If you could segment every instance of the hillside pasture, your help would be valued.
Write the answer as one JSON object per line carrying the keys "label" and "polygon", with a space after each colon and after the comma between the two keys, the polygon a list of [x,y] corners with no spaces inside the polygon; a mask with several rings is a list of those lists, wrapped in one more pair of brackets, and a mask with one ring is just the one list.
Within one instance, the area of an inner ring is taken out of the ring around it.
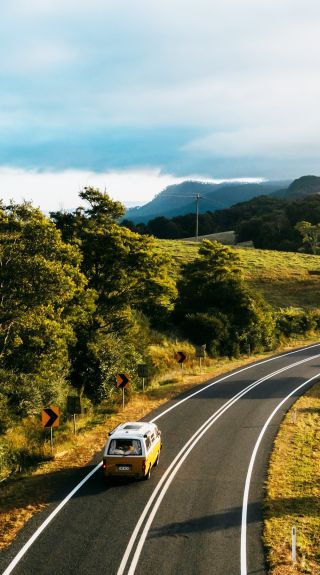
{"label": "hillside pasture", "polygon": [[[253,289],[261,293],[274,308],[296,307],[310,309],[320,307],[320,256],[288,252],[280,252],[269,250],[261,250],[234,246],[241,256],[244,277]],[[178,278],[181,265],[196,259],[201,242],[174,240],[158,240],[160,249],[171,255],[173,259],[172,274]]]}

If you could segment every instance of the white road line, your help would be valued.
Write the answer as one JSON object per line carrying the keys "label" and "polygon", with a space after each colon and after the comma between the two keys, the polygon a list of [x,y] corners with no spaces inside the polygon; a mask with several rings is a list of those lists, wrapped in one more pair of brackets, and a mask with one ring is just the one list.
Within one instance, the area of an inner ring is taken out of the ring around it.
{"label": "white road line", "polygon": [[[102,465],[101,461],[90,473],[86,475],[82,481],[78,484],[75,487],[38,528],[32,536],[25,544],[11,562],[2,575],[9,575],[17,564],[25,554],[30,547],[52,520],[60,511],[72,497],[88,480]],[[189,399],[202,392],[208,388],[216,384],[240,373],[266,363],[280,359],[287,356],[309,350],[319,346],[320,344],[313,344],[313,345],[286,353],[275,357],[269,358],[260,362],[253,363],[213,382],[186,397],[169,408],[153,419],[152,422],[157,420]],[[313,356],[302,361],[309,361],[317,356]],[[161,482],[159,482],[157,487],[158,487]],[[167,471],[172,467],[170,466]],[[155,490],[154,493],[158,491]]]}
{"label": "white road line", "polygon": [[261,442],[265,432],[274,416],[287,400],[295,394],[295,393],[314,380],[319,379],[320,373],[317,374],[317,375],[309,379],[299,386],[297,387],[282,400],[270,415],[260,433],[257,441],[253,450],[246,478],[243,500],[242,513],[241,532],[240,555],[241,575],[247,575],[247,513],[249,493],[251,479],[256,456]]}
{"label": "white road line", "polygon": [[73,490],[63,500],[39,527],[32,536],[26,543],[12,561],[3,573],[2,575],[9,575],[13,570],[17,564],[25,554],[30,547],[43,531],[52,520],[72,497],[88,480],[102,465],[101,461],[93,470],[83,478],[81,482],[77,484]]}
{"label": "white road line", "polygon": [[320,344],[313,344],[313,345],[286,353],[275,357],[272,357],[262,361],[250,364],[250,365],[240,369],[227,375],[220,378],[200,389],[192,393],[183,399],[174,404],[161,413],[150,421],[153,423],[168,413],[193,397],[201,393],[205,390],[217,384],[238,374],[253,368],[282,358],[290,355],[298,353],[304,350],[312,349],[315,347],[319,347]]}
{"label": "white road line", "polygon": [[[299,361],[279,369],[254,382],[248,386],[229,400],[207,419],[182,448],[170,465],[156,487],[148,501],[138,521],[130,539],[118,570],[117,575],[123,575],[127,565],[142,526],[152,505],[153,507],[142,532],[129,568],[128,575],[133,575],[135,571],[143,546],[152,522],[163,499],[172,481],[182,464],[199,441],[215,422],[236,402],[250,391],[265,381],[283,372],[298,366],[319,357],[319,354]],[[158,501],[154,502],[159,492]]]}

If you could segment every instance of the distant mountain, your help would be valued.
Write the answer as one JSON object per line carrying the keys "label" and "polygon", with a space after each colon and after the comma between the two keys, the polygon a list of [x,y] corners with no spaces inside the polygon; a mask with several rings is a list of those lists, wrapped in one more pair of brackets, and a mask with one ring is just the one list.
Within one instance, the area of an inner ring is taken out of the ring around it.
{"label": "distant mountain", "polygon": [[[139,222],[130,224],[128,221],[124,224],[135,232],[152,235],[161,239],[189,239],[194,237],[197,229],[199,236],[211,237],[214,235],[228,232],[234,236],[237,243],[252,242],[255,248],[285,251],[298,251],[303,248],[308,250],[308,246],[302,244],[302,236],[295,227],[297,223],[303,221],[310,222],[311,225],[318,225],[320,221],[320,178],[313,176],[305,176],[294,181],[285,189],[266,195],[257,195],[249,200],[239,202],[227,208],[201,213],[197,219],[194,211],[169,218],[159,216],[149,220],[147,224]],[[311,254],[313,248],[309,247]],[[256,185],[253,189],[256,193]],[[228,191],[229,186],[224,189]]]}
{"label": "distant mountain", "polygon": [[145,223],[156,217],[161,216],[168,218],[193,212],[195,211],[196,199],[196,195],[200,194],[199,209],[200,213],[204,213],[208,211],[214,211],[227,208],[237,203],[249,200],[255,197],[263,195],[270,195],[282,189],[287,189],[291,181],[275,181],[256,183],[224,183],[218,184],[195,181],[186,181],[179,184],[169,186],[161,192],[150,202],[140,207],[128,209],[124,218],[130,220],[135,223]]}
{"label": "distant mountain", "polygon": [[123,202],[124,206],[128,209],[132,209],[131,208],[140,206],[144,205],[144,202],[138,201],[125,201]]}
{"label": "distant mountain", "polygon": [[309,175],[298,178],[289,185],[287,189],[277,191],[272,194],[275,197],[287,200],[301,199],[314,194],[320,194],[320,177]]}

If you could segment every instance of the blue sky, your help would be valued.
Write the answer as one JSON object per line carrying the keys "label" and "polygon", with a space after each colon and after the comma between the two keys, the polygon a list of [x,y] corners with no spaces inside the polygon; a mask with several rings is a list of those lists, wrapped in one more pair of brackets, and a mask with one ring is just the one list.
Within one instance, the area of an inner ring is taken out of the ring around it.
{"label": "blue sky", "polygon": [[316,0],[270,0],[261,3],[256,0],[116,0],[12,0],[1,5],[0,14],[0,196],[31,199],[45,209],[76,207],[78,190],[87,185],[98,185],[123,201],[146,201],[166,185],[191,177],[206,179],[257,177],[283,179],[292,178],[311,173],[319,175],[320,129],[320,45],[319,41],[320,5]]}

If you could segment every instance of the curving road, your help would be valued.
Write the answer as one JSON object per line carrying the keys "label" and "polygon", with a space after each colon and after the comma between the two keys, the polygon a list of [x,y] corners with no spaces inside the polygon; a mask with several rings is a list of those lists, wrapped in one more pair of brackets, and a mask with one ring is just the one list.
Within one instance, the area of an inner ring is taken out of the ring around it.
{"label": "curving road", "polygon": [[153,412],[148,419],[157,422],[162,431],[164,446],[159,467],[154,469],[150,481],[123,481],[106,486],[97,460],[88,479],[88,468],[75,473],[73,485],[66,485],[66,492],[45,512],[33,518],[8,550],[2,554],[0,566],[4,575],[44,575],[50,572],[59,575],[129,575],[150,573],[160,575],[263,575],[267,573],[261,540],[263,491],[268,460],[274,438],[284,414],[298,395],[302,394],[320,375],[320,344],[318,344],[251,365],[216,379],[178,398]]}

